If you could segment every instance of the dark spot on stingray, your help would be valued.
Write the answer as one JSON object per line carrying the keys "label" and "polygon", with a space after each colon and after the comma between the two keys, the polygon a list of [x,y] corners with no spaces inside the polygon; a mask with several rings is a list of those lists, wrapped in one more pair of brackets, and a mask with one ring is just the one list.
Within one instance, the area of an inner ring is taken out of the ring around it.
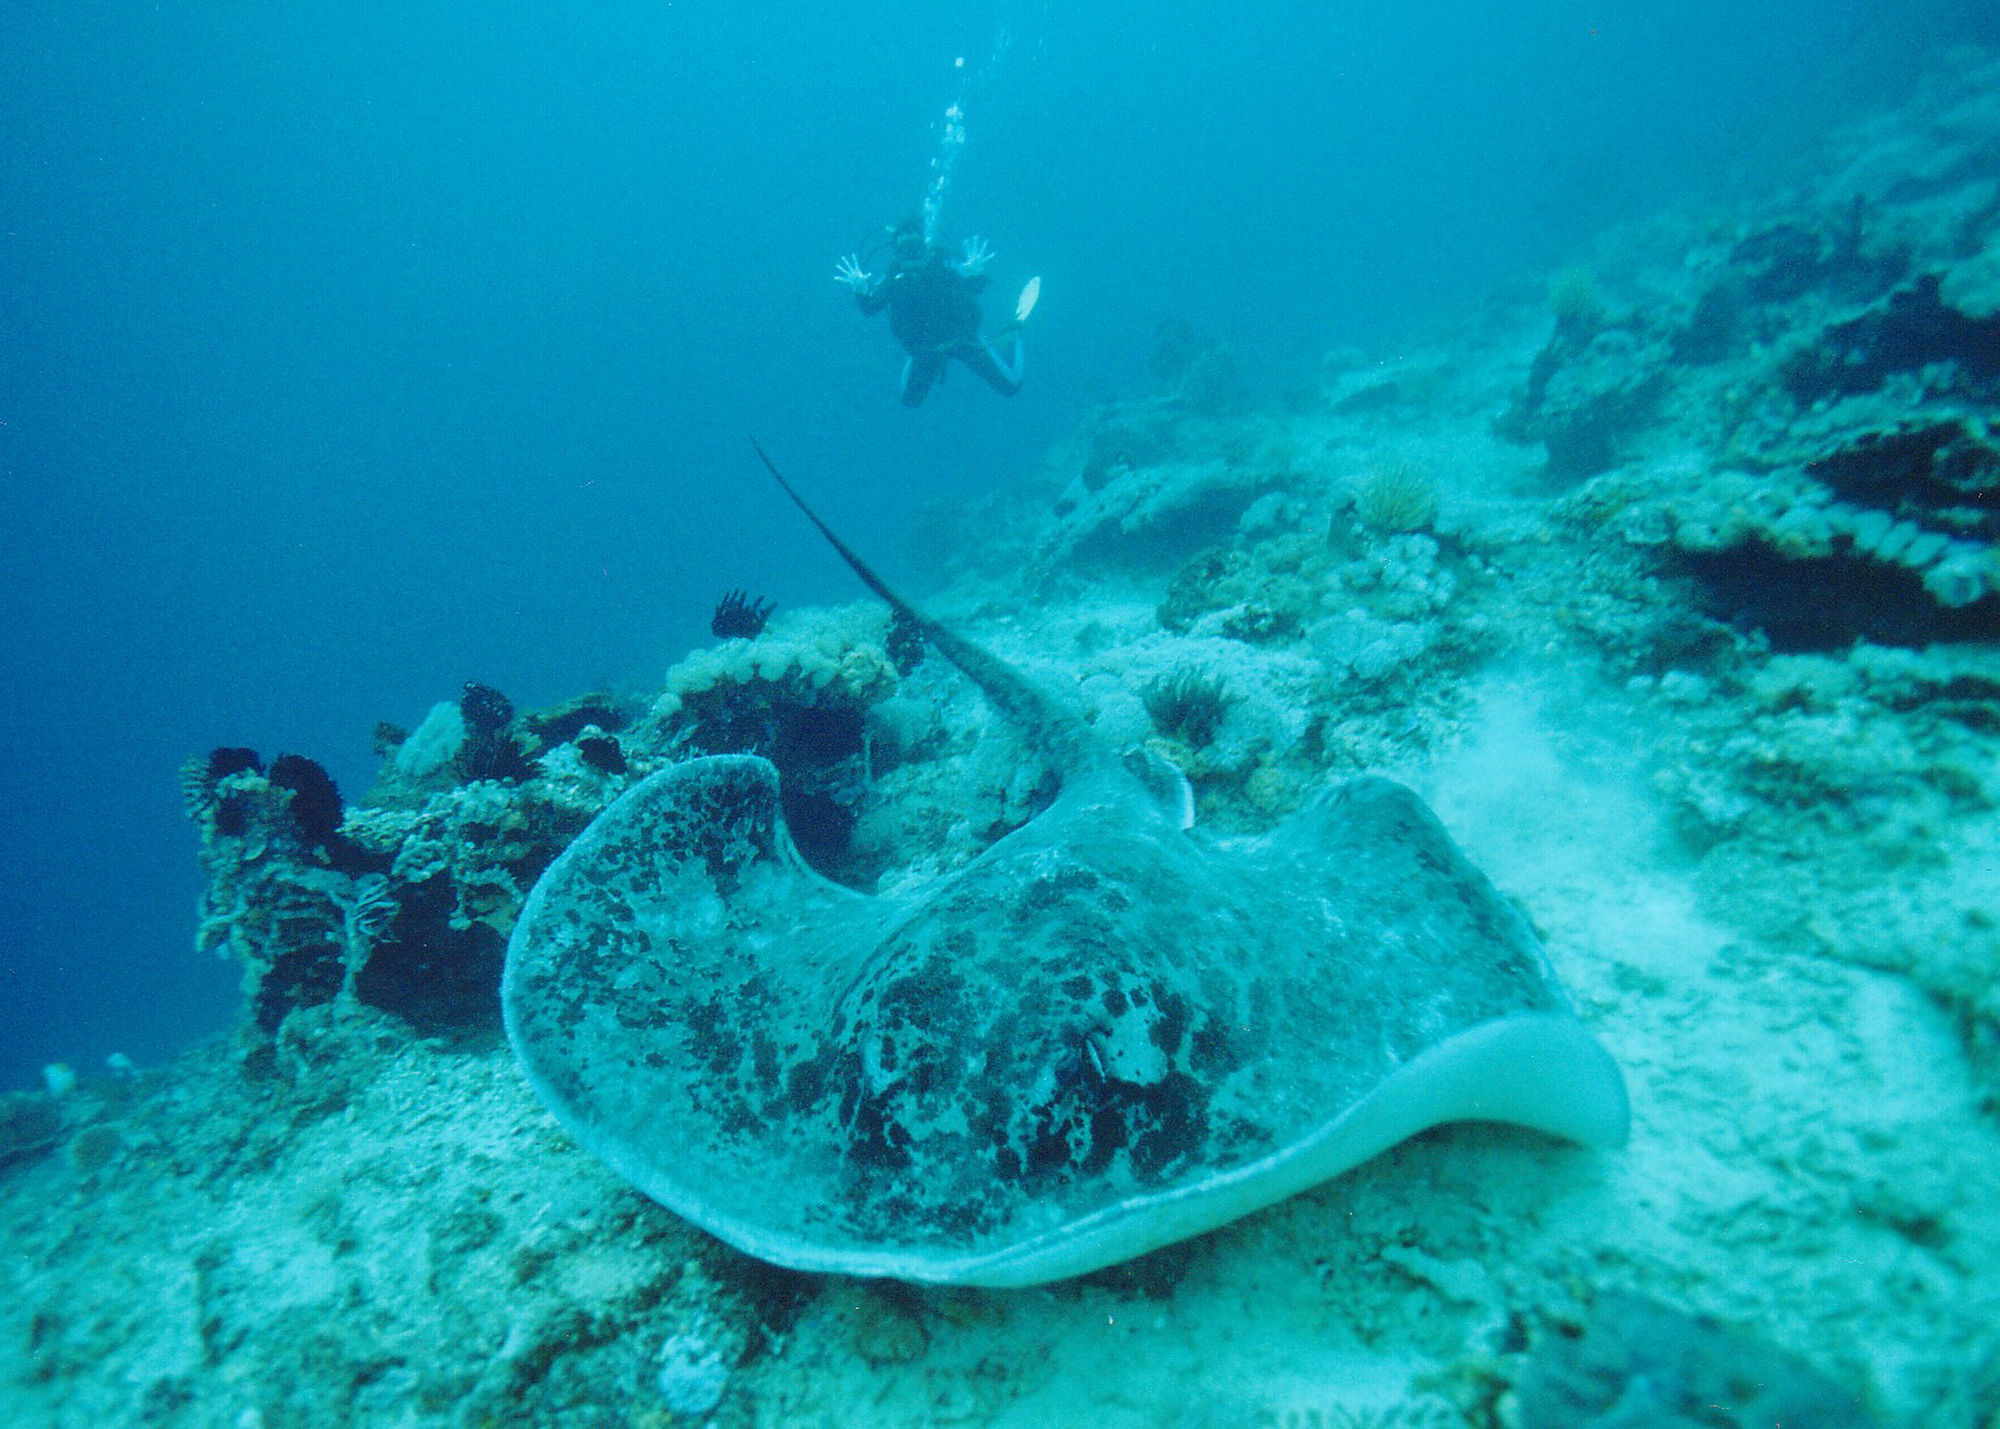
{"label": "dark spot on stingray", "polygon": [[1128,1133],[1125,1118],[1117,1107],[1102,1104],[1090,1113],[1090,1147],[1080,1168],[1086,1174],[1099,1174],[1108,1168],[1115,1153],[1126,1144]]}
{"label": "dark spot on stingray", "polygon": [[1207,1103],[1196,1084],[1186,1074],[1174,1072],[1155,1087],[1135,1089],[1134,1098],[1146,1107],[1149,1123],[1136,1136],[1132,1149],[1132,1162],[1135,1173],[1145,1180],[1160,1180],[1178,1164],[1193,1156],[1201,1148],[1203,1128],[1201,1110]]}
{"label": "dark spot on stingray", "polygon": [[1170,1056],[1178,1051],[1189,1027],[1189,1009],[1186,1000],[1178,994],[1156,994],[1156,1004],[1161,1016],[1150,1028],[1149,1035],[1155,1046]]}
{"label": "dark spot on stingray", "polygon": [[1217,1079],[1220,1074],[1234,1066],[1236,1062],[1230,1051],[1228,1033],[1220,1021],[1210,1018],[1199,1021],[1194,1029],[1190,1045],[1190,1066],[1193,1073],[1207,1079]]}

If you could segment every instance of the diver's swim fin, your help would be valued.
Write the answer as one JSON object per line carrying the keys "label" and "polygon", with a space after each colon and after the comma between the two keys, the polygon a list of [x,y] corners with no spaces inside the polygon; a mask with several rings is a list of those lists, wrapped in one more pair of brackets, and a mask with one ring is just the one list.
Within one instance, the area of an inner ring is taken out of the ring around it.
{"label": "diver's swim fin", "polygon": [[1021,291],[1013,314],[1012,325],[1017,326],[1025,322],[1033,311],[1039,299],[1041,287],[1041,277],[1037,275],[1030,278]]}

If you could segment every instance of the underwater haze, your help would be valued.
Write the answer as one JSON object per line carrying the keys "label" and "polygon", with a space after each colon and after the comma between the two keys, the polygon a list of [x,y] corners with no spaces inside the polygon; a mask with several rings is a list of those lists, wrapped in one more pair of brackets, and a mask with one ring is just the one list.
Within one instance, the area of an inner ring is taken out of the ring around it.
{"label": "underwater haze", "polygon": [[[7,754],[0,824],[0,1084],[29,1085],[49,1062],[157,1061],[232,1021],[238,970],[192,950],[199,877],[175,770],[218,744],[311,755],[356,797],[372,779],[377,721],[408,725],[476,679],[527,707],[605,684],[646,688],[707,633],[716,598],[738,586],[787,605],[853,599],[851,581],[765,481],[745,439],[755,432],[859,547],[917,588],[951,572],[952,552],[907,549],[922,511],[1029,477],[1094,404],[1144,383],[1151,334],[1169,317],[1230,344],[1250,380],[1274,388],[1339,346],[1386,355],[1429,319],[1503,283],[1538,279],[1594,231],[1693,194],[1755,185],[1764,166],[1862,104],[1893,97],[1950,43],[1997,38],[1987,4],[1790,0],[1449,3],[745,6],[710,3],[66,3],[13,0],[0,11],[0,458],[11,557],[0,627]],[[948,241],[981,235],[997,249],[989,321],[1029,275],[1043,277],[1023,392],[1005,401],[961,371],[916,411],[897,403],[898,350],[832,280],[835,264],[931,196]]]}

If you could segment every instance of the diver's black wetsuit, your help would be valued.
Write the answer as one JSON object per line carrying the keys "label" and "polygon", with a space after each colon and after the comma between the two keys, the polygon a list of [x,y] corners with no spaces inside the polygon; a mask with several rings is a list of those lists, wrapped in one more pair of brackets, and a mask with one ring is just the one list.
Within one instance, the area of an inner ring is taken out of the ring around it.
{"label": "diver's black wetsuit", "polygon": [[1022,350],[1019,335],[1014,336],[1011,362],[1004,363],[979,333],[981,313],[975,296],[987,285],[985,275],[967,276],[961,273],[935,248],[919,263],[897,266],[877,284],[855,294],[862,313],[870,315],[888,308],[891,333],[910,355],[903,374],[901,399],[906,406],[920,405],[951,359],[957,358],[1001,394],[1012,396],[1022,383]]}

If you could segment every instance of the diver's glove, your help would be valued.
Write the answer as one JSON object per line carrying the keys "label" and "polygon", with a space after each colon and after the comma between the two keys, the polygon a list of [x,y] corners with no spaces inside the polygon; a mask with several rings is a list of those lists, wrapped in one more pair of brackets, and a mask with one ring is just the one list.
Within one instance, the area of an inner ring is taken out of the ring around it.
{"label": "diver's glove", "polygon": [[982,239],[976,237],[965,240],[962,256],[953,265],[961,275],[969,278],[981,276],[988,265],[996,255]]}
{"label": "diver's glove", "polygon": [[838,260],[834,280],[856,294],[866,293],[872,287],[875,280],[861,265],[857,255],[849,254]]}

